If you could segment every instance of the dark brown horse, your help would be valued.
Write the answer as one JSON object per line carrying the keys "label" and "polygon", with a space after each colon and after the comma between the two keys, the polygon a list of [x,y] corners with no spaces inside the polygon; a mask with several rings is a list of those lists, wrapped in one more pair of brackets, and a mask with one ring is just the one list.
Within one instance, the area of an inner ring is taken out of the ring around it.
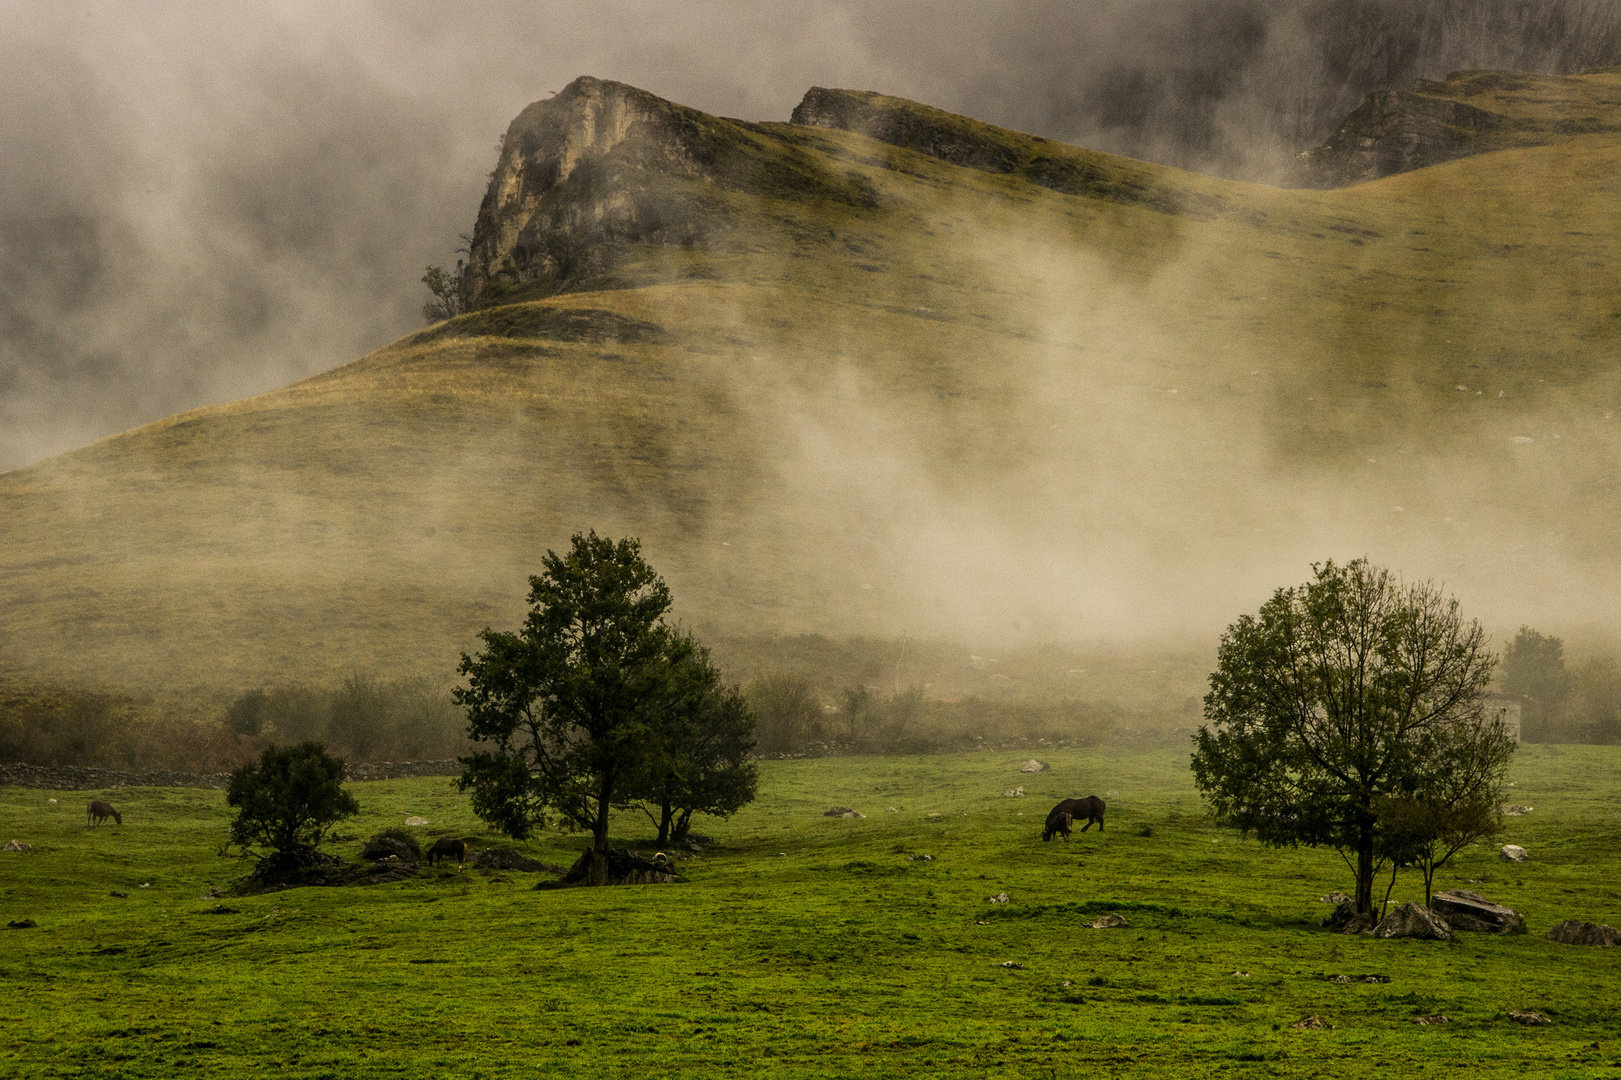
{"label": "dark brown horse", "polygon": [[1073,820],[1085,818],[1086,822],[1081,831],[1086,831],[1095,822],[1102,832],[1104,827],[1105,803],[1096,796],[1089,796],[1083,799],[1066,799],[1055,806],[1046,818],[1043,840],[1048,841],[1056,834],[1062,834],[1064,841],[1068,841]]}
{"label": "dark brown horse", "polygon": [[465,861],[467,846],[465,840],[448,837],[441,837],[431,846],[427,854],[427,860],[430,865],[437,865],[438,859],[456,856],[459,872]]}
{"label": "dark brown horse", "polygon": [[87,809],[87,820],[90,825],[97,826],[103,823],[109,818],[113,819],[117,824],[122,825],[121,814],[108,803],[100,800],[94,800],[89,803]]}

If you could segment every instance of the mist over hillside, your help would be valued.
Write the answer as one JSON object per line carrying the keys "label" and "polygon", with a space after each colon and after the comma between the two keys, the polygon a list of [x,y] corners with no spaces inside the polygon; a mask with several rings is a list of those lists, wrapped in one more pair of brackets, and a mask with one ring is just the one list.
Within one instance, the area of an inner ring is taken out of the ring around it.
{"label": "mist over hillside", "polygon": [[602,0],[588,5],[487,4],[455,20],[430,3],[286,4],[243,12],[189,2],[142,8],[100,3],[13,6],[0,53],[0,133],[12,151],[0,165],[0,469],[17,467],[170,413],[267,390],[336,366],[419,325],[421,266],[453,260],[458,235],[469,229],[496,136],[522,107],[588,70],[718,115],[780,122],[810,85],[872,89],[1079,145],[1247,179],[1273,179],[1299,149],[1321,140],[1364,94],[1465,67],[1557,71],[1617,62],[1617,7],[1597,0],[1335,0],[1222,0],[972,3],[840,3],[797,9],[721,3],[678,12],[650,3]]}

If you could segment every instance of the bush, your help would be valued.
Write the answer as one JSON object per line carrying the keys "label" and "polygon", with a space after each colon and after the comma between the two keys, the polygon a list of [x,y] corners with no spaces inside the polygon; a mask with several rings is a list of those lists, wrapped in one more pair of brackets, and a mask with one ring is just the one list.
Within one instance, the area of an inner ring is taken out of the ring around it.
{"label": "bush", "polygon": [[323,743],[307,742],[290,747],[267,746],[256,764],[245,764],[232,773],[226,795],[227,803],[239,811],[230,828],[231,842],[245,850],[268,848],[273,860],[296,866],[310,862],[333,824],[360,811],[357,800],[341,786],[347,769],[344,760],[327,754]]}

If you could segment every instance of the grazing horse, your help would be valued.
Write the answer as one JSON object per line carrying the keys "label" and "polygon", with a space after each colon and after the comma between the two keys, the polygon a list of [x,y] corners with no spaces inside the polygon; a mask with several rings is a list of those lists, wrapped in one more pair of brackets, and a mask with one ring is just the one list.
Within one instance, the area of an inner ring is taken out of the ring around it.
{"label": "grazing horse", "polygon": [[1089,796],[1083,799],[1066,799],[1055,806],[1047,817],[1043,838],[1046,842],[1055,834],[1061,833],[1066,843],[1070,837],[1072,821],[1085,817],[1086,823],[1080,831],[1086,831],[1095,822],[1103,832],[1105,803],[1096,796]]}
{"label": "grazing horse", "polygon": [[89,803],[87,809],[87,820],[90,825],[97,826],[105,822],[108,818],[112,818],[117,824],[122,825],[121,814],[108,803],[100,800],[94,800]]}
{"label": "grazing horse", "polygon": [[455,856],[458,863],[458,871],[460,872],[464,864],[467,848],[465,840],[448,837],[441,837],[431,846],[427,854],[427,860],[430,865],[436,865],[439,859]]}

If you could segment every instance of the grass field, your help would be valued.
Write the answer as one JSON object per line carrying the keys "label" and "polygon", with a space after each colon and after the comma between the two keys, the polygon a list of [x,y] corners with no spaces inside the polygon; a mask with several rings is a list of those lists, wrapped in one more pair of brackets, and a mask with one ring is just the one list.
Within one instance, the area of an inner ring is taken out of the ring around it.
{"label": "grass field", "polygon": [[[219,792],[144,788],[105,793],[125,813],[123,827],[86,828],[82,808],[95,793],[0,789],[0,832],[35,844],[31,853],[0,853],[0,919],[35,919],[37,928],[0,931],[0,1075],[21,1077],[348,1076],[1268,1076],[1613,1076],[1621,1064],[1612,1008],[1621,984],[1621,951],[1553,945],[1541,933],[1561,918],[1621,923],[1616,785],[1621,748],[1527,746],[1515,757],[1513,800],[1534,807],[1501,837],[1531,851],[1527,864],[1501,862],[1494,846],[1470,849],[1444,871],[1438,887],[1469,886],[1523,911],[1531,933],[1446,944],[1349,938],[1317,928],[1323,894],[1350,883],[1333,852],[1264,850],[1206,822],[1181,752],[1051,751],[1049,773],[1019,774],[1017,749],[938,757],[824,759],[762,763],[762,797],[735,819],[707,827],[718,841],[671,886],[534,890],[535,875],[443,870],[371,888],[294,890],[243,899],[203,899],[247,868],[217,854],[228,815]],[[361,837],[420,813],[434,830],[484,835],[446,779],[354,784],[364,816],[343,829]],[[1108,829],[1042,845],[1043,812],[1060,796],[1110,792]],[[546,861],[568,862],[580,839],[550,836],[523,847]],[[1551,1027],[1519,1027],[1505,1013],[1527,1007],[1549,1015]],[[1129,920],[1125,929],[1093,930],[1084,925],[1109,910]],[[865,821],[822,817],[835,803],[863,810]],[[1292,1029],[1306,1015],[1326,1017],[1332,1030]],[[625,813],[618,829],[632,840],[647,830]],[[1422,887],[1410,874],[1397,883],[1398,900]],[[1436,1013],[1451,1023],[1420,1027],[1414,1018]]]}

